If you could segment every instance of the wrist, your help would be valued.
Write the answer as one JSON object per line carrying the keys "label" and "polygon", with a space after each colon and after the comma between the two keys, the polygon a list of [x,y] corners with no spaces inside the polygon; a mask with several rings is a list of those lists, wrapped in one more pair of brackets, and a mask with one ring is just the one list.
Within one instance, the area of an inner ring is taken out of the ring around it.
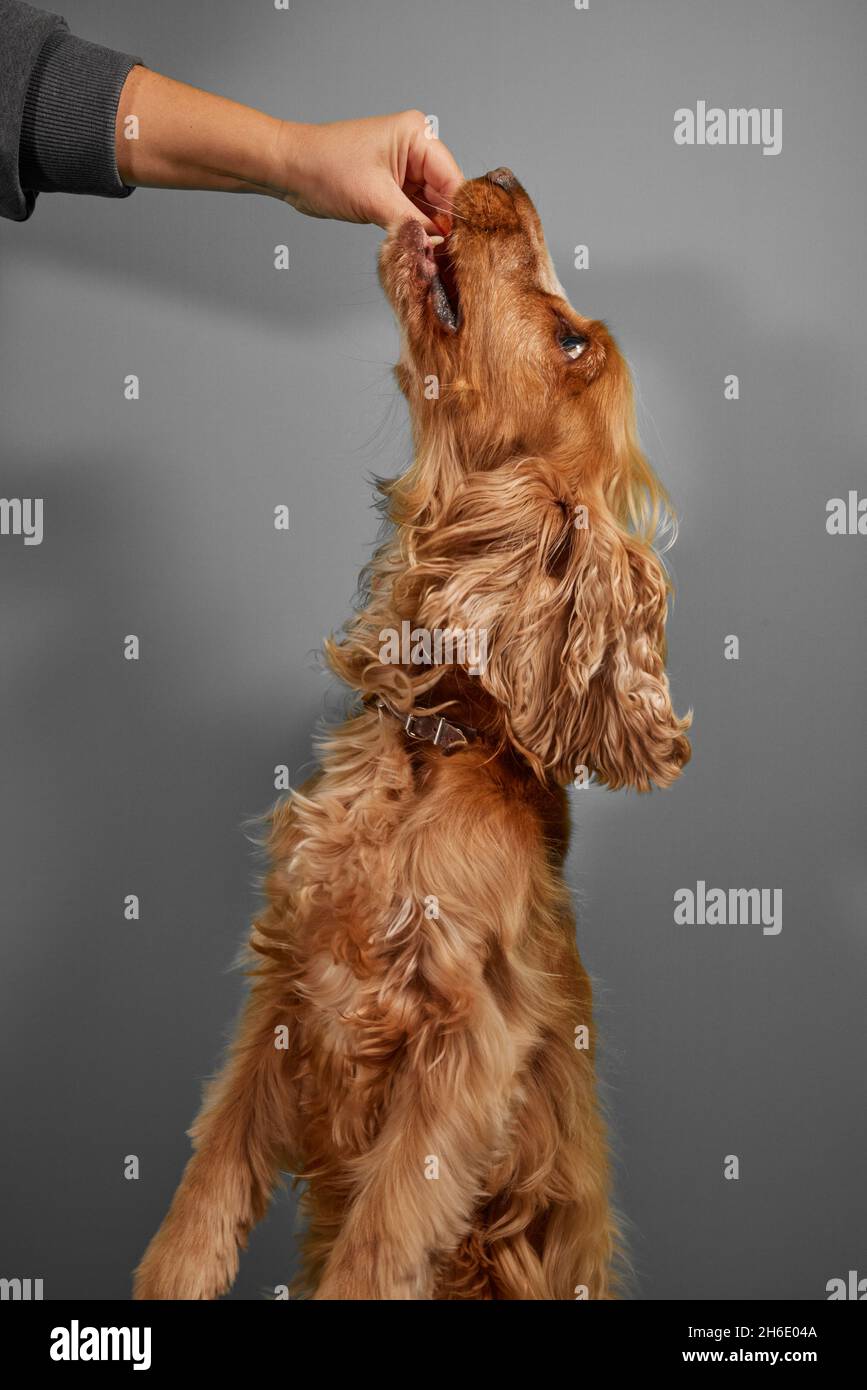
{"label": "wrist", "polygon": [[227,150],[227,174],[237,179],[238,190],[284,199],[290,190],[291,173],[286,163],[286,151],[297,143],[285,128],[293,124],[259,111],[250,110],[239,135],[241,144],[236,154]]}
{"label": "wrist", "polygon": [[264,191],[294,205],[303,197],[309,180],[310,151],[316,126],[306,123],[283,120],[277,122],[277,127],[267,148],[267,166],[262,183]]}

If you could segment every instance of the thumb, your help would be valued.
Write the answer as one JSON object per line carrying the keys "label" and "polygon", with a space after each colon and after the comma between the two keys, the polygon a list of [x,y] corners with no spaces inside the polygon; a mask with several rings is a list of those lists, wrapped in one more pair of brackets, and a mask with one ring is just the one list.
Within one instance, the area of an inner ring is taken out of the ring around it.
{"label": "thumb", "polygon": [[385,197],[375,211],[373,220],[385,230],[390,231],[410,217],[420,222],[428,235],[441,235],[440,228],[406,196],[395,183],[389,195]]}

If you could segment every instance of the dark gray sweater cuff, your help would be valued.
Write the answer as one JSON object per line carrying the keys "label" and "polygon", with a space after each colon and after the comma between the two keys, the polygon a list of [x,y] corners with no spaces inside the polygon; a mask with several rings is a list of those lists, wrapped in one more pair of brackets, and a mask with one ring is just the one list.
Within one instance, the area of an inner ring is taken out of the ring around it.
{"label": "dark gray sweater cuff", "polygon": [[115,151],[115,124],[119,98],[130,69],[142,60],[93,44],[61,30],[50,35],[40,52],[29,83],[23,111],[19,157],[19,178],[24,192],[56,191],[123,198],[133,191],[122,183],[117,170]]}

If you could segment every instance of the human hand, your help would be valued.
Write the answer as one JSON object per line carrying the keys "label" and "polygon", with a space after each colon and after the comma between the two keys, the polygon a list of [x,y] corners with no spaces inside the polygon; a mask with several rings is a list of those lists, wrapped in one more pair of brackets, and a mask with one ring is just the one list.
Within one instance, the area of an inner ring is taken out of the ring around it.
{"label": "human hand", "polygon": [[130,186],[253,192],[280,198],[308,215],[391,227],[414,215],[430,234],[448,230],[450,201],[464,177],[446,146],[430,134],[425,115],[417,110],[319,125],[279,120],[261,112],[137,66],[131,70],[121,94],[116,117],[116,161],[122,182]]}
{"label": "human hand", "polygon": [[451,199],[464,177],[447,147],[437,137],[431,137],[425,115],[416,109],[398,113],[316,125],[285,122],[274,146],[275,167],[268,184],[279,183],[281,170],[285,171],[286,190],[280,196],[298,210],[310,216],[376,224],[387,229],[413,215],[432,234],[448,230]]}

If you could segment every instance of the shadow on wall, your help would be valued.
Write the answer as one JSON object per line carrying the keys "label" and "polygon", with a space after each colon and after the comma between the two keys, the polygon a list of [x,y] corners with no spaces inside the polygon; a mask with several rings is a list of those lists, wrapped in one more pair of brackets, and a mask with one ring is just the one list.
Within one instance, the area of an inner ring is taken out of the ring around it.
{"label": "shadow on wall", "polygon": [[[98,235],[94,236],[95,215],[85,201],[61,195],[41,195],[30,223],[2,231],[6,266],[16,258],[32,266],[51,264],[74,278],[85,276],[113,282],[126,294],[150,297],[157,293],[195,309],[203,304],[227,316],[272,328],[313,330],[324,322],[363,316],[373,304],[385,304],[376,275],[376,253],[383,234],[377,227],[346,227],[333,221],[309,219],[274,200],[200,192],[179,195],[167,190],[138,189],[129,200],[100,200]],[[288,246],[289,270],[275,270],[275,250],[279,246]],[[213,216],[219,214],[219,235],[215,235]],[[221,205],[208,206],[219,197]]]}
{"label": "shadow on wall", "polygon": [[[231,691],[209,683],[193,637],[203,618],[198,597],[184,585],[183,562],[164,544],[177,522],[159,512],[159,491],[148,490],[149,459],[84,456],[70,446],[63,457],[19,456],[3,477],[7,494],[43,494],[51,521],[50,543],[38,548],[0,546],[0,584],[6,597],[0,617],[0,647],[17,655],[3,670],[3,711],[15,733],[4,751],[4,790],[19,822],[3,847],[4,916],[16,929],[4,942],[6,1048],[19,1062],[4,1074],[2,1103],[28,1141],[4,1148],[4,1255],[15,1269],[39,1268],[48,1297],[127,1298],[131,1271],[163,1216],[190,1149],[185,1135],[243,996],[243,979],[230,968],[257,906],[250,878],[261,869],[244,834],[244,816],[272,801],[263,773],[282,761],[302,780],[318,709],[299,707],[291,686],[266,688],[251,672],[249,708],[240,715]],[[283,1199],[278,1214],[256,1239],[238,1287],[248,1298],[292,1276],[292,1222]],[[137,665],[121,660],[122,635],[140,626],[146,613],[150,658]],[[226,587],[217,552],[207,582],[218,610]],[[127,1155],[139,1157],[142,1177],[134,1184],[122,1176]],[[140,920],[124,920],[124,902],[134,892],[140,901]],[[48,1206],[52,1237],[30,1218]],[[173,577],[155,586],[155,571],[169,563]],[[150,552],[154,570],[143,571],[136,560]],[[129,517],[140,531],[131,547]]]}

